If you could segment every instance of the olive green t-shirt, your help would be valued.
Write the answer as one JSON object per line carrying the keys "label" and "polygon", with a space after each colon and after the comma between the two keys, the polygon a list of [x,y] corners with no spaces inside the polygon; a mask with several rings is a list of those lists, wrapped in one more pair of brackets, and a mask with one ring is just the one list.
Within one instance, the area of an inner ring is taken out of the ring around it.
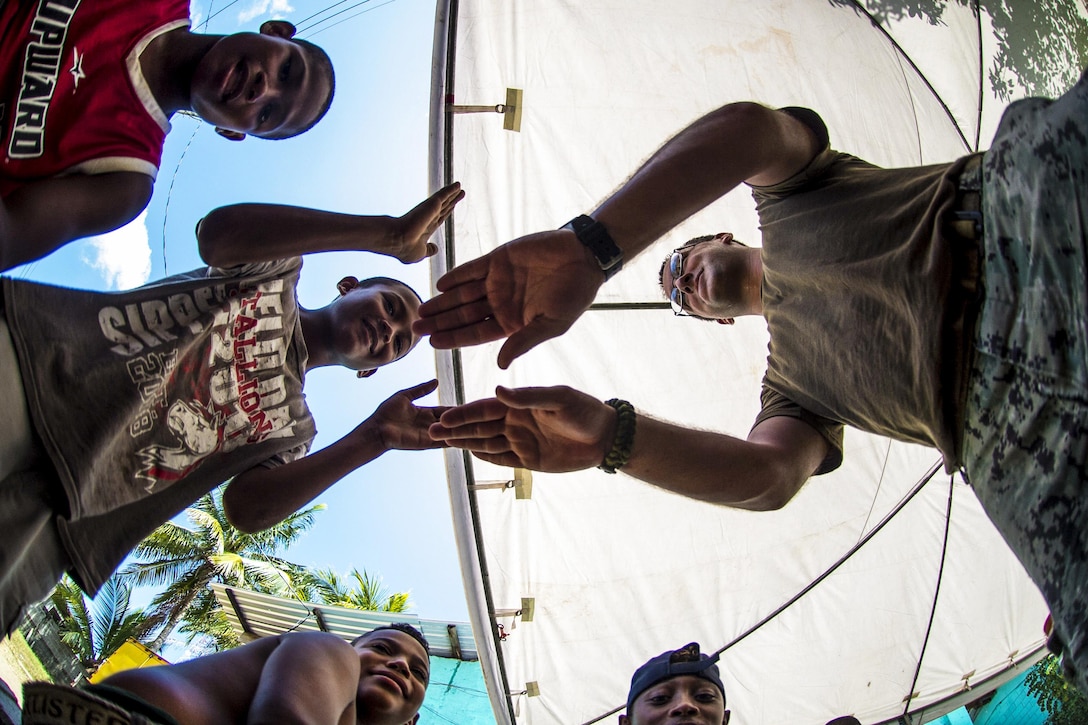
{"label": "olive green t-shirt", "polygon": [[949,341],[944,329],[952,271],[952,251],[939,223],[955,200],[955,181],[965,161],[926,167],[884,169],[826,146],[803,171],[778,185],[753,188],[762,232],[763,308],[770,332],[768,369],[764,379],[763,408],[756,423],[779,414],[801,418],[816,428],[834,448],[817,473],[826,473],[841,464],[841,424],[901,440],[937,447],[949,463],[954,461],[957,435],[953,425],[957,395],[948,382]]}

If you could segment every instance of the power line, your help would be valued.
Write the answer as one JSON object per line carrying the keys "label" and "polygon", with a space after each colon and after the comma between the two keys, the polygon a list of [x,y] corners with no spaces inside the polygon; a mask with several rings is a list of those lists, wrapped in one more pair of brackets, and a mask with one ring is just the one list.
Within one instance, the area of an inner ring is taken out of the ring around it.
{"label": "power line", "polygon": [[207,30],[208,23],[214,18],[240,1],[238,0],[233,0],[218,11],[212,14],[204,21],[203,26],[204,30]]}
{"label": "power line", "polygon": [[333,4],[299,21],[296,25],[301,25],[318,16],[338,6],[350,1],[351,0],[341,0]]}
{"label": "power line", "polygon": [[[335,17],[367,3],[371,0],[362,0],[354,4],[305,27],[300,28],[299,32],[307,31],[330,20]],[[340,0],[342,1],[332,5],[318,13],[319,15],[348,0]]]}
{"label": "power line", "polygon": [[193,131],[176,164],[167,193],[163,214],[162,237],[162,249],[164,276],[168,276],[166,248],[166,232],[168,216],[174,185],[182,163],[196,135],[202,126],[198,125]]}
{"label": "power line", "polygon": [[[386,0],[386,2],[374,7],[365,9],[359,12],[342,19],[339,21],[314,32],[312,35],[315,35],[361,15],[389,4],[396,0]],[[308,31],[326,22],[339,15],[366,4],[371,0],[361,0],[361,1],[304,28],[299,32]]]}
{"label": "power line", "polygon": [[316,31],[313,35],[316,35],[354,18],[365,13],[378,9],[395,1],[396,0],[387,0],[387,1],[377,6],[363,10],[340,21],[320,30]]}

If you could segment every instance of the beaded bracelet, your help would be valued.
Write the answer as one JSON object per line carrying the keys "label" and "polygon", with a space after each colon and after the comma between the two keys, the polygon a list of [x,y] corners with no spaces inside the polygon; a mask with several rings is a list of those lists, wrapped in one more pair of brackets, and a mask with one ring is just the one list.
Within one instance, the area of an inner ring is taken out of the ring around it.
{"label": "beaded bracelet", "polygon": [[606,401],[606,404],[614,408],[617,412],[617,423],[615,435],[611,448],[598,468],[606,473],[614,474],[629,461],[634,440],[636,419],[635,409],[630,402],[616,398]]}

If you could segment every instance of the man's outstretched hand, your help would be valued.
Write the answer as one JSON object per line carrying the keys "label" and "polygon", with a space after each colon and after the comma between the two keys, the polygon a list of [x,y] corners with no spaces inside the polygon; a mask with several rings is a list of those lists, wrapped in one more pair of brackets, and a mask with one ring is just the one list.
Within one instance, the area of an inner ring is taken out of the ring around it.
{"label": "man's outstretched hand", "polygon": [[405,264],[417,262],[426,257],[433,256],[437,251],[436,245],[428,240],[450,215],[457,204],[465,195],[459,182],[455,182],[436,192],[397,220],[397,232],[396,248],[389,253]]}
{"label": "man's outstretched hand", "polygon": [[565,386],[510,389],[499,386],[496,390],[496,397],[472,402],[446,410],[428,431],[435,442],[468,450],[481,459],[501,466],[526,468],[548,472],[567,472],[595,467],[603,461],[611,447],[617,423],[616,411],[610,406],[586,394]]}
{"label": "man's outstretched hand", "polygon": [[420,309],[421,318],[412,327],[417,334],[430,335],[432,347],[442,349],[464,347],[506,338],[498,357],[498,367],[506,369],[513,360],[544,341],[563,334],[591,304],[604,278],[592,255],[569,230],[556,230],[528,235],[509,242],[483,256],[459,266],[442,276],[436,284],[440,294],[423,304]]}

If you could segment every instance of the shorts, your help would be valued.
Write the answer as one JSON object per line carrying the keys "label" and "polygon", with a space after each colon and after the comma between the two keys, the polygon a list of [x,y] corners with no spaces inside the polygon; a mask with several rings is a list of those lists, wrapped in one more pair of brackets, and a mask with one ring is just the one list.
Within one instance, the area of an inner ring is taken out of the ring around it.
{"label": "shorts", "polygon": [[31,426],[17,360],[5,318],[0,313],[0,410],[4,411],[0,419],[0,629],[0,638],[9,634],[21,623],[27,606],[46,597],[69,566],[69,558],[63,546],[56,524],[57,512],[65,509],[63,489]]}
{"label": "shorts", "polygon": [[22,725],[70,725],[75,722],[86,723],[94,722],[103,725],[179,725],[175,718],[159,708],[124,690],[106,685],[91,685],[83,689],[43,682],[29,682],[24,685]]}

